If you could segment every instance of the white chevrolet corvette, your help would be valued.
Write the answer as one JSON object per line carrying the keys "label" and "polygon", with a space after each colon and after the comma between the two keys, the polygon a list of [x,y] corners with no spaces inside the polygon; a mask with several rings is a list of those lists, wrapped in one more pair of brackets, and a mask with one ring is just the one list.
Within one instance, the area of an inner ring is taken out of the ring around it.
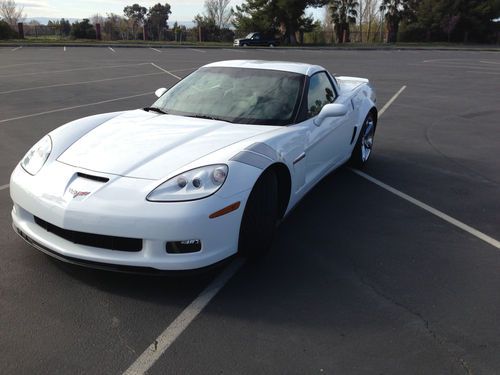
{"label": "white chevrolet corvette", "polygon": [[239,60],[213,63],[202,67],[168,90],[157,89],[158,100],[149,108],[95,115],[70,122],[52,131],[31,148],[13,172],[10,183],[13,225],[17,233],[32,246],[60,260],[93,267],[120,270],[180,270],[201,268],[218,262],[238,252],[250,256],[269,248],[276,225],[316,183],[331,171],[349,161],[355,167],[362,167],[370,157],[377,120],[375,93],[366,78],[334,77],[320,66],[300,63]]}

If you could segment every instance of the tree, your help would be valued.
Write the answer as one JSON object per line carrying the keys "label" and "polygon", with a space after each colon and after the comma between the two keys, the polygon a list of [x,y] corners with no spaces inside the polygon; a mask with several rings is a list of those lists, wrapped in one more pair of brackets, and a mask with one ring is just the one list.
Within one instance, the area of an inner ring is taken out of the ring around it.
{"label": "tree", "polygon": [[142,25],[146,14],[148,10],[144,7],[143,7],[138,4],[132,4],[134,5],[124,7],[123,11],[125,16],[132,22],[132,27],[133,31],[134,39],[136,39],[138,27]]}
{"label": "tree", "polygon": [[0,39],[6,39],[17,38],[18,36],[17,32],[14,31],[8,23],[2,20],[0,20]]}
{"label": "tree", "polygon": [[385,12],[385,19],[387,31],[387,43],[395,43],[397,40],[398,31],[400,22],[404,20],[409,21],[414,17],[415,12],[413,8],[418,0],[382,0],[382,4],[380,6],[381,11]]}
{"label": "tree", "polygon": [[96,32],[92,24],[90,24],[90,20],[88,19],[84,19],[80,22],[76,22],[72,24],[71,31],[71,36],[75,39],[96,39]]}
{"label": "tree", "polygon": [[[106,18],[104,22],[103,28],[106,35],[110,40],[125,39],[125,34],[123,34],[120,27],[122,22],[126,22],[122,17],[118,15],[113,13],[109,13]],[[125,30],[126,32],[126,27]]]}
{"label": "tree", "polygon": [[0,3],[0,14],[5,22],[7,22],[11,27],[16,28],[19,22],[23,22],[27,15],[23,14],[24,6],[18,6],[15,1],[11,0],[2,0]]}
{"label": "tree", "polygon": [[491,21],[500,15],[500,0],[421,0],[415,8],[415,17],[409,21],[403,22],[404,33],[401,34],[405,41],[435,41],[466,42],[470,41],[477,42],[494,42],[496,38],[495,22]]}
{"label": "tree", "polygon": [[273,32],[279,30],[286,42],[292,44],[296,44],[296,32],[299,31],[301,20],[307,7],[319,7],[327,4],[329,0],[248,0],[240,6],[236,6],[236,11],[234,15],[233,25],[239,30],[252,31]]}
{"label": "tree", "polygon": [[276,19],[275,15],[278,11],[276,6],[275,1],[257,0],[248,0],[245,2],[236,6],[236,10],[233,17],[232,24],[238,31],[248,33],[246,32],[258,31],[275,34],[278,30],[279,25]]}
{"label": "tree", "polygon": [[378,8],[377,4],[378,4],[377,0],[365,0],[360,0],[360,7],[362,1],[363,1],[364,5],[362,9],[362,14],[360,15],[360,22],[361,26],[360,31],[363,32],[363,26],[366,26],[366,42],[370,42],[370,38],[372,30],[378,23]]}
{"label": "tree", "polygon": [[161,33],[164,29],[168,29],[168,25],[167,23],[169,16],[171,13],[171,6],[166,2],[164,6],[160,3],[158,3],[151,7],[148,12],[146,22],[151,38],[159,40]]}
{"label": "tree", "polygon": [[335,32],[337,39],[337,43],[350,42],[350,24],[356,24],[356,18],[358,14],[356,9],[360,4],[355,0],[332,0],[329,7],[330,12],[332,21],[335,27]]}
{"label": "tree", "polygon": [[71,26],[69,20],[67,20],[63,18],[61,18],[60,22],[59,20],[60,26],[60,31],[61,35],[67,37],[70,35],[71,31]]}
{"label": "tree", "polygon": [[206,11],[206,17],[214,22],[219,29],[228,28],[233,14],[232,8],[228,8],[231,0],[205,0],[204,6]]}

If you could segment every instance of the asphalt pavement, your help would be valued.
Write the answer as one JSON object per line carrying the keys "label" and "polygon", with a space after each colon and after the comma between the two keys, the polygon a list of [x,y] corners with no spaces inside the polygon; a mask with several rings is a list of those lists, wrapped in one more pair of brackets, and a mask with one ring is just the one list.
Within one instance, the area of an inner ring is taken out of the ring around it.
{"label": "asphalt pavement", "polygon": [[[260,59],[308,62],[322,65],[334,74],[367,77],[377,90],[379,110],[403,87],[407,86],[380,117],[372,158],[363,172],[496,241],[500,240],[500,108],[498,98],[500,83],[500,56],[499,52],[395,50],[374,51],[270,49],[136,48],[66,48],[60,47],[0,47],[0,373],[5,374],[120,374],[127,370],[224,270],[224,266],[201,274],[158,276],[120,274],[80,268],[55,261],[25,244],[11,229],[9,175],[26,151],[47,132],[69,121],[92,114],[137,108],[152,104],[156,88],[169,87],[204,63],[227,59]],[[500,374],[500,248],[347,169],[342,167],[314,188],[280,226],[271,251],[257,262],[246,262],[157,359],[149,370],[150,374]]]}

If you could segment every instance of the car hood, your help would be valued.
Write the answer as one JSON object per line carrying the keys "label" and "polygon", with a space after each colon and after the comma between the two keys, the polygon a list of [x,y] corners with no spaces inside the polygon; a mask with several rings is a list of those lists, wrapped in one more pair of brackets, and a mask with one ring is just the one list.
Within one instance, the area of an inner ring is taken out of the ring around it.
{"label": "car hood", "polygon": [[103,123],[86,134],[74,143],[58,157],[58,161],[73,166],[99,172],[136,178],[151,179],[162,179],[179,168],[211,153],[235,143],[276,129],[276,127],[256,125],[240,125],[219,121],[160,114],[138,110],[134,110],[122,114]]}

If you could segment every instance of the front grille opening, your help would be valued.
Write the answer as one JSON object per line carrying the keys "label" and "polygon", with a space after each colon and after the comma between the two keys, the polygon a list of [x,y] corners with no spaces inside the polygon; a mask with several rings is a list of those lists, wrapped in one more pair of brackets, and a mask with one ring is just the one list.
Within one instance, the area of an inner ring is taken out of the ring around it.
{"label": "front grille opening", "polygon": [[133,252],[137,252],[142,250],[143,243],[142,239],[111,236],[74,231],[61,228],[47,222],[35,216],[34,217],[35,223],[49,232],[76,244],[106,249]]}
{"label": "front grille opening", "polygon": [[201,250],[201,240],[188,240],[184,241],[166,242],[166,252],[173,254],[192,253],[197,252]]}

